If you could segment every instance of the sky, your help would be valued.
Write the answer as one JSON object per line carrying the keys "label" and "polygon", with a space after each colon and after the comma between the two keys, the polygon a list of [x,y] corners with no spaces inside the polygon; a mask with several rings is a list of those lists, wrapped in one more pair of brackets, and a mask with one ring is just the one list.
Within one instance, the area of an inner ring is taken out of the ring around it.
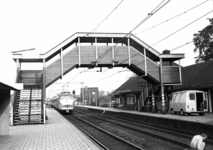
{"label": "sky", "polygon": [[[44,53],[76,32],[100,32],[129,33],[163,0],[73,0],[0,0],[0,17],[1,21],[0,28],[0,68],[2,73],[0,73],[0,81],[9,82],[15,82],[16,72],[16,65],[12,59],[11,51],[35,48],[34,53]],[[193,35],[209,24],[207,18],[213,18],[213,12],[196,21],[194,21],[212,10],[213,10],[213,0],[172,0],[162,8],[155,14],[137,28],[133,33],[144,42],[151,46],[157,51],[161,53],[164,49],[173,50],[171,53],[185,53],[185,58],[181,60],[181,65],[186,66],[194,64],[195,58],[198,54],[193,52],[194,47],[193,43],[188,44],[178,49],[174,50],[173,49],[192,41]],[[67,74],[62,81],[57,81],[60,83],[71,82],[68,86],[61,84],[57,84],[50,86],[47,90],[47,96],[51,96],[62,90],[67,89],[71,91],[75,90],[78,95],[81,87],[100,87],[98,89],[111,92],[117,88],[134,74],[130,71],[117,72],[124,70],[123,68],[111,69],[103,68],[103,72],[97,72],[101,69],[97,68],[93,70],[87,71],[86,67],[81,69],[76,69]],[[203,4],[187,12],[187,10],[203,2]],[[179,18],[169,19],[180,14]],[[173,35],[162,41],[161,40],[172,34]],[[157,26],[156,25],[165,21],[167,22]],[[174,34],[178,29],[180,31]],[[22,69],[28,69],[27,66]],[[184,26],[188,26],[181,30]],[[120,3],[116,10],[115,8]],[[95,31],[92,30],[97,27]]]}

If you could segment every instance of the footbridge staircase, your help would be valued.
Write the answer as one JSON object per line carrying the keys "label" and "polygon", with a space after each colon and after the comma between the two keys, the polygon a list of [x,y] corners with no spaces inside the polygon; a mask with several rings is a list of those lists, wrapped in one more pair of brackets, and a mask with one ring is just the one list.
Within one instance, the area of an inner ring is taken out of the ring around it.
{"label": "footbridge staircase", "polygon": [[37,71],[33,70],[23,70],[18,72],[17,83],[21,83],[25,84],[23,90],[16,92],[14,96],[13,115],[13,125],[33,124],[43,124],[44,113],[42,95],[42,71],[40,70]]}
{"label": "footbridge staircase", "polygon": [[[181,84],[181,73],[180,66],[175,63],[174,62],[184,58],[184,54],[172,54],[168,51],[166,51],[162,54],[158,52],[151,47],[135,36],[131,34],[121,33],[76,33],[57,45],[55,47],[43,54],[40,54],[35,57],[24,56],[24,54],[20,53],[13,54],[13,59],[18,63],[17,67],[21,63],[42,63],[43,67],[41,73],[42,79],[40,78],[41,82],[42,100],[44,102],[46,95],[45,89],[59,79],[75,68],[84,67],[90,68],[99,67],[106,67],[110,68],[117,67],[125,67],[132,71],[146,80],[155,86],[162,86],[168,85]],[[21,82],[27,85],[29,81],[22,80]],[[41,116],[41,121],[43,119]]]}

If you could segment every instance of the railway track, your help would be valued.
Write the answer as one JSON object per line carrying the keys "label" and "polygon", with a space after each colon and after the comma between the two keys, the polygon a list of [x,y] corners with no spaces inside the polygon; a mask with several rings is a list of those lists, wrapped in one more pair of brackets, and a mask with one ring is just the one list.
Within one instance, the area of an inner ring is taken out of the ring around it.
{"label": "railway track", "polygon": [[[178,131],[157,127],[150,126],[137,123],[124,120],[116,118],[106,116],[98,114],[94,114],[94,113],[78,111],[77,110],[75,111],[82,114],[84,113],[90,116],[91,117],[101,120],[105,122],[109,122],[120,126],[129,130],[133,130],[133,131],[148,135],[161,140],[169,142],[173,144],[178,145],[185,148],[189,148],[189,144],[193,134],[191,133],[185,133]],[[213,149],[213,143],[211,137],[206,141],[206,147],[204,148],[211,150],[209,149]],[[90,119],[91,121],[91,118]]]}
{"label": "railway track", "polygon": [[99,145],[105,150],[121,150],[119,149],[126,150],[143,150],[143,149],[131,143],[120,138],[113,134],[104,130],[97,126],[76,116],[75,116],[68,115],[64,117],[66,118],[75,125],[87,135],[91,138]]}

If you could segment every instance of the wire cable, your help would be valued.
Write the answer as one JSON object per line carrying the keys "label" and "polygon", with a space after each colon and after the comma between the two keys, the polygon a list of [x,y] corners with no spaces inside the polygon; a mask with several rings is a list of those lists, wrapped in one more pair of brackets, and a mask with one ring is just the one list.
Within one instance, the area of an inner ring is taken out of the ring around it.
{"label": "wire cable", "polygon": [[[113,47],[114,47],[126,37],[130,35],[131,35],[132,32],[137,29],[140,25],[146,21],[152,16],[156,13],[168,3],[172,0],[167,0],[167,2],[163,4],[163,2],[166,0],[163,0],[160,4],[159,2],[159,6],[158,4],[149,14],[148,12],[148,16],[147,16],[132,30],[128,33],[118,42],[113,46],[103,53],[96,61],[96,63],[100,62],[103,58],[103,57],[109,53],[112,48]],[[97,29],[102,23],[103,22],[115,11],[113,10],[117,9],[118,6],[124,1],[122,0],[116,7],[115,9],[112,10],[114,11],[110,12],[110,13],[99,25],[90,32],[87,34],[85,35],[87,36]],[[72,80],[79,75],[79,74],[72,79],[70,80]]]}
{"label": "wire cable", "polygon": [[130,71],[128,69],[124,69],[126,70],[119,71],[116,73],[108,76],[95,81],[90,83],[84,85],[89,85],[100,81],[110,77],[116,75],[125,71]]}
{"label": "wire cable", "polygon": [[185,11],[171,18],[166,20],[151,27],[137,33],[135,33],[135,35],[139,34],[154,28],[165,23],[167,23],[167,22],[180,16],[187,13],[188,12],[200,6],[210,0],[207,0],[203,2]]}
{"label": "wire cable", "polygon": [[[156,13],[168,3],[171,1],[169,0],[165,3],[162,5],[162,3],[166,0],[164,0],[158,5],[157,5],[156,9],[155,7],[153,11],[150,12],[152,13],[148,13],[148,16],[143,19],[135,28],[132,28],[134,29],[130,31],[129,34],[130,34],[135,30],[142,24],[146,21],[152,16]],[[161,5],[163,6],[160,6]]]}
{"label": "wire cable", "polygon": [[[130,71],[128,69],[124,69],[126,70],[119,71],[116,73],[109,76],[103,78],[95,81],[91,83],[87,84],[87,85],[98,82],[112,76],[117,75],[117,74],[125,71]],[[143,60],[143,61],[137,64],[135,64],[136,66],[141,64],[145,63],[145,60]],[[131,58],[139,55],[137,54],[134,55],[130,57]],[[124,62],[129,59],[128,57],[126,60],[125,60],[120,63],[119,64],[120,64],[123,62]],[[158,55],[154,57],[155,58],[161,55],[161,54]],[[150,46],[149,45],[149,47],[150,47]],[[107,69],[107,71],[108,71],[108,70]]]}
{"label": "wire cable", "polygon": [[148,13],[148,16],[147,16],[137,25],[128,33],[118,42],[113,46],[104,52],[96,61],[96,63],[100,62],[103,58],[105,56],[113,49],[111,48],[117,46],[117,44],[121,42],[124,38],[132,34],[133,31],[137,29],[140,25],[146,21],[161,9],[172,0],[169,0],[163,4],[163,2],[166,0],[164,0],[160,3],[158,3],[160,4],[156,6],[158,7],[153,8],[155,9],[150,12],[152,13]]}
{"label": "wire cable", "polygon": [[66,83],[69,83],[74,79],[80,75],[82,73],[84,73],[90,70],[88,69],[80,72]]}
{"label": "wire cable", "polygon": [[192,22],[188,24],[181,28],[169,35],[157,42],[152,45],[153,46],[163,41],[173,35],[177,33],[185,28],[199,20],[205,16],[211,13],[212,11],[213,13],[213,10],[210,11],[202,16],[198,18]]}
{"label": "wire cable", "polygon": [[90,32],[85,35],[88,36],[89,35],[96,30],[107,18],[119,7],[124,0],[121,0],[119,4],[107,15],[108,16],[104,18],[101,22],[102,23],[100,23]]}
{"label": "wire cable", "polygon": [[[116,73],[106,77],[100,79],[90,83],[84,85],[87,85],[95,83],[110,77],[118,74],[125,71],[130,71],[128,69],[124,69],[126,70],[119,71]],[[184,46],[193,42],[193,41],[189,42],[185,43],[187,44],[182,45],[171,50],[169,51],[172,51]],[[145,63],[145,60],[143,60],[143,61],[137,64],[135,64],[136,66],[141,64]],[[127,60],[130,59],[128,58],[119,63],[120,64],[121,64]],[[132,55],[130,58],[132,58],[136,56],[138,56],[138,54],[134,54],[136,55]],[[155,58],[161,55],[162,54],[155,56]],[[109,69],[105,71],[104,72],[111,70]],[[151,47],[150,45],[149,47]]]}
{"label": "wire cable", "polygon": [[187,45],[193,42],[194,41],[189,41],[191,42],[187,42],[187,43],[177,47],[169,51],[173,51]]}

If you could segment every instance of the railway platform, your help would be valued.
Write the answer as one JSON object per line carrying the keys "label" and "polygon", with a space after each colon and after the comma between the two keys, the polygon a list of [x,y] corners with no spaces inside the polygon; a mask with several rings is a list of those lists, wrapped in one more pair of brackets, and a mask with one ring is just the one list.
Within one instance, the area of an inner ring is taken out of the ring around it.
{"label": "railway platform", "polygon": [[78,105],[80,106],[76,106],[76,108],[90,110],[88,111],[94,112],[103,113],[110,116],[116,117],[127,120],[145,123],[150,125],[159,126],[180,130],[197,134],[201,133],[205,133],[213,137],[213,114],[209,113],[203,116],[199,116],[198,114],[193,114],[190,116],[181,116],[180,114],[176,114],[176,115],[170,113],[164,114],[159,113],[143,112],[125,110],[109,107],[98,107],[92,106]]}
{"label": "railway platform", "polygon": [[41,124],[42,125],[30,125],[10,126],[9,129],[9,136],[0,136],[0,149],[3,150],[13,149],[14,150],[54,150],[52,149],[61,150],[97,150],[101,149],[73,125],[54,109],[52,108],[47,108],[47,112],[48,120],[47,120],[45,125]]}

